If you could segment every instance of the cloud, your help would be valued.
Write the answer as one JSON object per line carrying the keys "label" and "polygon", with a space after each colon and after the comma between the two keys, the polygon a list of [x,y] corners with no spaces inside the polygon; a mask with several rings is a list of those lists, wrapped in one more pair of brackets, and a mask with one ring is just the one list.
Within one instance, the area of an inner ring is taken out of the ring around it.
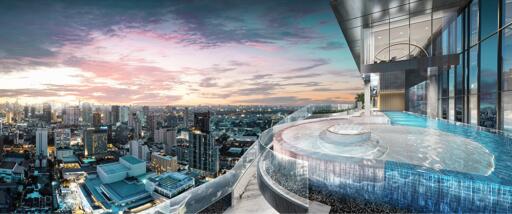
{"label": "cloud", "polygon": [[201,87],[208,88],[213,87],[217,87],[218,85],[215,81],[216,79],[212,77],[207,77],[202,79],[199,85]]}
{"label": "cloud", "polygon": [[316,60],[311,60],[314,62],[310,65],[304,66],[303,67],[299,67],[292,69],[288,70],[291,72],[300,72],[307,71],[326,65],[330,63],[327,60],[323,59],[314,59]]}
{"label": "cloud", "polygon": [[336,41],[330,41],[321,46],[317,47],[318,49],[327,51],[334,50],[338,50],[346,48],[346,45],[344,43]]}

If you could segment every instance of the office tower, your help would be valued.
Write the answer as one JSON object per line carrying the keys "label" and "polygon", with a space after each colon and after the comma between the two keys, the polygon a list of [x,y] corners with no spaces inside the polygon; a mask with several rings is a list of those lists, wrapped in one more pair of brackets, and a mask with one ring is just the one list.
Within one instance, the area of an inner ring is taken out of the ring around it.
{"label": "office tower", "polygon": [[119,121],[123,123],[127,123],[129,118],[129,113],[130,111],[129,107],[125,106],[121,106],[119,110]]}
{"label": "office tower", "polygon": [[143,115],[142,113],[143,121],[142,119],[143,123],[146,123],[149,115],[150,114],[150,110],[149,106],[143,106],[142,111]]}
{"label": "office tower", "polygon": [[129,142],[129,151],[132,156],[136,157],[141,160],[148,161],[150,160],[150,153],[149,148],[147,145],[146,146],[142,140],[133,140]]}
{"label": "office tower", "polygon": [[137,114],[137,113],[133,112],[135,113],[131,113],[128,119],[128,127],[132,128],[133,130],[134,138],[137,139],[141,136],[142,132],[142,124],[140,119]]}
{"label": "office tower", "polygon": [[13,113],[11,112],[7,112],[6,115],[6,123],[9,124],[13,123],[14,121],[13,117]]}
{"label": "office tower", "polygon": [[93,122],[93,118],[92,106],[88,103],[83,103],[82,105],[82,109],[80,110],[82,119],[83,122],[87,124],[92,124]]}
{"label": "office tower", "polygon": [[166,121],[166,126],[169,127],[177,127],[178,125],[178,120],[177,116],[173,113],[172,113],[168,115],[167,114]]}
{"label": "office tower", "polygon": [[153,134],[155,133],[155,129],[157,128],[157,116],[153,113],[151,114],[149,114],[146,121],[146,124],[148,128],[150,133]]}
{"label": "office tower", "polygon": [[64,108],[62,113],[63,117],[63,124],[66,125],[79,125],[80,123],[80,108],[77,106],[71,106]]}
{"label": "office tower", "polygon": [[189,107],[185,107],[184,117],[183,119],[185,128],[189,128]]}
{"label": "office tower", "polygon": [[[35,167],[46,167],[47,165],[48,151],[48,129],[46,128],[38,128],[36,131],[36,148],[35,163]],[[18,137],[19,136],[15,137],[18,138]]]}
{"label": "office tower", "polygon": [[214,142],[213,138],[210,134],[204,133],[196,130],[189,132],[189,161],[188,159],[189,168],[205,176],[209,176],[214,177],[217,175],[219,168],[219,151]]}
{"label": "office tower", "polygon": [[42,121],[48,123],[48,124],[51,123],[52,119],[52,109],[50,104],[46,103],[44,105],[43,103],[43,108]]}
{"label": "office tower", "polygon": [[111,122],[112,124],[116,124],[116,123],[120,122],[120,106],[114,105],[112,106],[111,107]]}
{"label": "office tower", "polygon": [[24,106],[24,111],[23,109],[24,114],[24,118],[29,118],[29,106]]}
{"label": "office tower", "polygon": [[210,113],[209,111],[207,112],[198,112],[194,113],[194,129],[207,134],[210,133]]}
{"label": "office tower", "polygon": [[104,126],[97,128],[88,128],[84,130],[83,131],[82,136],[82,140],[84,144],[84,152],[85,156],[92,157],[90,156],[99,157],[103,157],[107,152],[107,150],[108,128]]}
{"label": "office tower", "polygon": [[30,108],[30,118],[34,118],[36,115],[36,107],[32,106]]}
{"label": "office tower", "polygon": [[54,132],[54,144],[56,148],[63,148],[68,147],[70,146],[71,138],[71,130],[69,129],[55,129]]}
{"label": "office tower", "polygon": [[101,113],[97,112],[95,112],[94,114],[93,112],[92,125],[95,127],[97,127],[101,125],[102,124],[101,119]]}

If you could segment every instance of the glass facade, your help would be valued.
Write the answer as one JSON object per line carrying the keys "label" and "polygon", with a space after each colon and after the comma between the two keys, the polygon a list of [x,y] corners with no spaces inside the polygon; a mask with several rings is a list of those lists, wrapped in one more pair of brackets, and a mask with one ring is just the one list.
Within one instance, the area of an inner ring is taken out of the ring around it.
{"label": "glass facade", "polygon": [[[373,69],[381,63],[392,63],[408,60],[412,63],[417,63],[417,68],[408,67],[403,69],[405,81],[403,88],[406,106],[404,110],[428,115],[427,109],[435,110],[435,116],[444,119],[467,123],[495,129],[502,129],[512,132],[512,99],[512,0],[473,0],[464,5],[459,5],[453,8],[447,7],[439,9],[435,8],[425,8],[425,10],[415,10],[412,2],[401,7],[400,12],[390,10],[373,13],[367,17],[372,23],[362,28],[361,66],[369,66]],[[427,102],[431,85],[436,87],[436,93],[437,106],[429,107]],[[391,76],[380,80],[381,88],[385,85],[389,85],[388,81],[393,82],[398,76],[384,74],[392,72],[373,71],[379,72],[381,76]],[[426,70],[433,67],[437,72],[436,84],[429,83]]]}

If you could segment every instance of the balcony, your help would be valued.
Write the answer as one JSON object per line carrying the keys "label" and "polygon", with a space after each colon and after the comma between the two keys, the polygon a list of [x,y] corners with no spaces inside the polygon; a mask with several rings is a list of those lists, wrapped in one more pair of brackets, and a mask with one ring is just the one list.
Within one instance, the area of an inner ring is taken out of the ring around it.
{"label": "balcony", "polygon": [[[177,213],[218,212],[235,213],[243,212],[290,213],[367,212],[509,212],[512,208],[512,172],[510,165],[512,154],[511,138],[508,134],[438,119],[432,119],[406,112],[375,112],[370,116],[363,115],[349,105],[311,105],[298,110],[270,129],[266,130],[230,172],[210,182],[188,191],[153,208],[148,212]],[[327,114],[317,114],[320,112],[331,112]]]}

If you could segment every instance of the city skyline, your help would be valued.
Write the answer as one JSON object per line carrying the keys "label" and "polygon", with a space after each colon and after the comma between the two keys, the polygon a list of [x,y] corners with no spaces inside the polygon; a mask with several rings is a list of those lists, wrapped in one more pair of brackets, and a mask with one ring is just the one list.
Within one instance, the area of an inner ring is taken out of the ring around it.
{"label": "city skyline", "polygon": [[86,102],[101,104],[140,105],[180,105],[239,104],[256,105],[260,104],[297,105],[312,103],[346,103],[353,102],[355,94],[362,90],[362,81],[328,2],[308,1],[297,4],[291,1],[238,2],[234,1],[213,2],[209,1],[181,2],[118,2],[70,3],[55,1],[36,4],[9,1],[0,3],[1,17],[4,27],[0,32],[0,39],[6,43],[0,49],[0,102],[19,100],[23,104],[33,104],[47,102],[55,104]]}

